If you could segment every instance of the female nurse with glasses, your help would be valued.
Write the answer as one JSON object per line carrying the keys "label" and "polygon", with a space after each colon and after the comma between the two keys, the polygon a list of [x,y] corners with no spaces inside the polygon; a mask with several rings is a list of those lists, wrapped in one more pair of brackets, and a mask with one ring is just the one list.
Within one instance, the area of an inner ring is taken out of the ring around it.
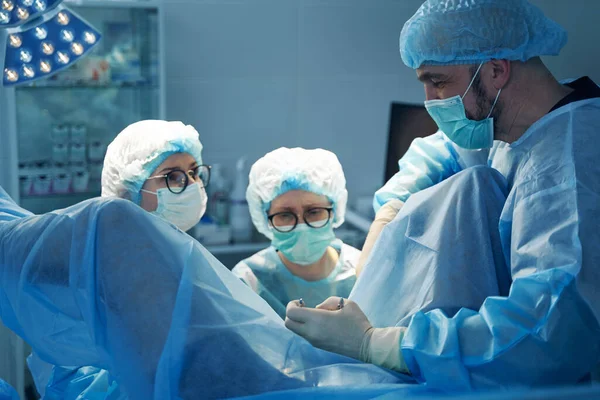
{"label": "female nurse with glasses", "polygon": [[253,222],[258,230],[271,240],[271,246],[241,262],[232,271],[269,303],[281,317],[285,319],[285,308],[289,301],[299,299],[308,307],[315,307],[331,296],[348,297],[356,280],[355,267],[361,252],[335,238],[334,229],[343,224],[348,194],[343,170],[336,156],[332,153],[323,149],[308,150],[300,148],[280,148],[266,155],[255,163],[250,172],[247,198]]}
{"label": "female nurse with glasses", "polygon": [[[145,210],[172,224],[183,231],[187,231],[198,223],[206,209],[207,197],[205,189],[210,179],[210,167],[202,163],[202,145],[197,131],[191,126],[178,121],[144,120],[130,125],[121,132],[108,147],[104,162],[102,174],[102,197],[116,197],[132,201]],[[112,375],[107,370],[94,366],[60,366],[47,363],[34,353],[27,360],[38,391],[43,398],[71,400],[84,398],[105,399],[120,399],[126,397]],[[126,218],[113,227],[116,236],[121,228],[119,224],[128,224]]]}
{"label": "female nurse with glasses", "polygon": [[102,174],[102,197],[118,197],[131,200],[147,211],[173,224],[183,231],[187,231],[197,224],[206,210],[207,199],[206,188],[210,180],[210,167],[202,163],[202,147],[198,133],[192,126],[176,121],[146,120],[132,124],[122,131],[108,147]]}

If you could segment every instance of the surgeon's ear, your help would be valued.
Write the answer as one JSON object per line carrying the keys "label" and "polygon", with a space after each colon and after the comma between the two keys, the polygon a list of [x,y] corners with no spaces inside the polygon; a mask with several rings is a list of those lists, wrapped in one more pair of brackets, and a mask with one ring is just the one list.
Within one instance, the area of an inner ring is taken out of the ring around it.
{"label": "surgeon's ear", "polygon": [[498,60],[494,59],[489,62],[491,68],[488,70],[492,71],[490,73],[491,83],[496,90],[503,89],[508,82],[510,77],[511,69],[511,62],[507,60]]}

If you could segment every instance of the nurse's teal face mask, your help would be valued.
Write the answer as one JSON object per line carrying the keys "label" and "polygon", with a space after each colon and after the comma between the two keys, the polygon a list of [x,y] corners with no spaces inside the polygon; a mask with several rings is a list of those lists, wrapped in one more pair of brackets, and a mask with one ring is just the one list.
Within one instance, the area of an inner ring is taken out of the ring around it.
{"label": "nurse's teal face mask", "polygon": [[466,149],[476,149],[491,148],[493,144],[494,132],[493,118],[490,117],[497,102],[502,89],[499,89],[498,93],[488,115],[485,119],[478,121],[472,120],[467,118],[465,108],[462,100],[468,92],[472,85],[483,64],[482,62],[462,97],[457,95],[446,99],[431,100],[425,101],[425,106],[428,112],[439,128],[446,136],[459,146]]}
{"label": "nurse's teal face mask", "polygon": [[300,265],[309,265],[313,264],[322,258],[330,244],[335,240],[335,236],[332,225],[329,221],[326,225],[320,228],[312,228],[305,224],[298,224],[294,230],[285,233],[272,229],[273,235],[272,246],[282,253],[287,259],[293,263]]}

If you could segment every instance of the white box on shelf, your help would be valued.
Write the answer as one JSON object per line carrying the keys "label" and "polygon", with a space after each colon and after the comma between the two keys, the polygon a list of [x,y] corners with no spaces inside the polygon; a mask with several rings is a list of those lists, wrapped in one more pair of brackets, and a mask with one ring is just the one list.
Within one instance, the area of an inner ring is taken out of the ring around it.
{"label": "white box on shelf", "polygon": [[87,170],[79,170],[73,174],[73,181],[72,183],[73,187],[73,191],[78,193],[87,191],[89,186],[89,180],[90,176]]}
{"label": "white box on shelf", "polygon": [[60,143],[54,143],[52,147],[52,160],[55,162],[65,163],[68,162],[69,158],[69,148],[66,144]]}
{"label": "white box on shelf", "polygon": [[67,193],[70,191],[71,183],[71,174],[65,171],[54,175],[52,182],[52,193]]}
{"label": "white box on shelf", "polygon": [[70,134],[68,126],[64,124],[60,124],[58,125],[54,125],[52,128],[52,139],[54,143],[60,144],[64,144],[66,145],[68,143]]}
{"label": "white box on shelf", "polygon": [[83,124],[76,124],[71,127],[71,132],[70,139],[71,143],[83,145],[85,145],[87,141],[87,129],[85,125]]}
{"label": "white box on shelf", "polygon": [[81,162],[85,162],[86,160],[86,144],[72,143],[69,146],[69,160],[73,163]]}
{"label": "white box on shelf", "polygon": [[50,174],[38,174],[33,181],[33,194],[44,195],[49,194],[51,190],[51,182],[52,182]]}

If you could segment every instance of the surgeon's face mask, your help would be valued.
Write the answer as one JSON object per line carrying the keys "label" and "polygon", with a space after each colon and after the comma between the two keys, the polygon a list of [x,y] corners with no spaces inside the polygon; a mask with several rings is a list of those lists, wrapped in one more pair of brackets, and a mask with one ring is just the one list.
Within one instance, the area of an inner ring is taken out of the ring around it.
{"label": "surgeon's face mask", "polygon": [[207,194],[203,187],[198,183],[194,183],[187,186],[184,191],[178,194],[172,192],[167,188],[162,188],[154,192],[141,189],[144,192],[157,195],[158,208],[150,213],[156,215],[173,224],[183,231],[189,230],[199,222],[206,210],[207,200]]}
{"label": "surgeon's face mask", "polygon": [[272,229],[274,237],[272,241],[272,246],[282,253],[292,263],[305,266],[313,264],[322,258],[330,244],[335,240],[335,235],[330,221],[324,226],[320,228],[312,228],[305,224],[298,224],[294,230],[285,233]]}
{"label": "surgeon's face mask", "polygon": [[494,127],[493,118],[490,117],[497,102],[502,89],[499,89],[498,93],[488,115],[485,119],[478,121],[472,120],[467,118],[465,108],[463,103],[463,99],[473,84],[483,64],[482,62],[462,97],[457,95],[446,99],[438,99],[425,101],[425,107],[442,132],[450,139],[459,146],[466,149],[478,149],[491,148],[493,144],[494,134]]}

